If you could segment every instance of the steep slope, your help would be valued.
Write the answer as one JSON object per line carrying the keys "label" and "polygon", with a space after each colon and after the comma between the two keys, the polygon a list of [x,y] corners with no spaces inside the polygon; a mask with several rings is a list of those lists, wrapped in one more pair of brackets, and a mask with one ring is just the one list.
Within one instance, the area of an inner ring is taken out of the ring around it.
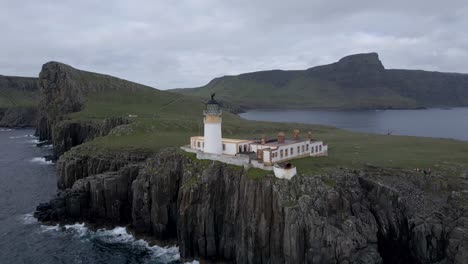
{"label": "steep slope", "polygon": [[221,98],[248,108],[330,108],[353,109],[380,108],[412,108],[434,106],[468,106],[468,74],[445,73],[410,70],[386,70],[380,60],[377,53],[351,55],[343,58],[337,62],[300,71],[287,71],[277,70],[248,73],[235,76],[226,76],[215,79],[203,87],[191,89],[175,89],[174,92],[197,96],[206,96],[213,92],[217,93]]}
{"label": "steep slope", "polygon": [[[153,88],[106,75],[79,70],[67,65],[57,62],[50,62],[43,65],[39,76],[40,94],[41,98],[39,106],[40,110],[37,130],[40,140],[48,140],[54,144],[55,156],[58,157],[72,147],[95,138],[107,135],[113,128],[123,125],[129,125],[118,133],[127,135],[126,140],[121,140],[117,142],[105,142],[109,145],[120,144],[127,147],[138,146],[151,146],[154,142],[154,134],[163,130],[171,137],[171,130],[185,126],[191,130],[200,126],[200,118],[194,119],[195,115],[202,112],[203,105],[199,100],[173,93],[159,90]],[[231,114],[226,113],[226,118],[238,118]],[[170,138],[165,142],[172,142]]]}
{"label": "steep slope", "polygon": [[37,115],[37,108],[39,93],[37,82],[37,78],[27,77],[22,77],[4,76],[0,75],[0,127],[22,127],[35,126]]}

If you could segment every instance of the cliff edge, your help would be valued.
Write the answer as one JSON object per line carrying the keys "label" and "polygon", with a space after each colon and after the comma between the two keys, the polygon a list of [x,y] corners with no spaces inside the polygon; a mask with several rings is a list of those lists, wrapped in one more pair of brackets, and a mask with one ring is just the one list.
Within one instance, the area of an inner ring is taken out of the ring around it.
{"label": "cliff edge", "polygon": [[[59,165],[59,181],[66,182],[58,196],[49,203],[40,205],[35,215],[42,221],[74,222],[79,221],[109,225],[128,225],[137,233],[160,240],[176,240],[183,259],[196,258],[241,263],[464,263],[468,254],[467,217],[466,204],[468,196],[466,191],[444,193],[437,176],[430,178],[408,172],[371,168],[362,171],[336,170],[320,175],[299,175],[289,181],[267,176],[261,179],[252,179],[242,168],[209,161],[198,161],[191,156],[174,149],[166,149],[146,161],[141,157],[128,162],[129,158],[109,158],[106,164],[84,158],[64,156]],[[88,175],[75,179],[70,175]],[[92,173],[89,168],[99,169]]]}

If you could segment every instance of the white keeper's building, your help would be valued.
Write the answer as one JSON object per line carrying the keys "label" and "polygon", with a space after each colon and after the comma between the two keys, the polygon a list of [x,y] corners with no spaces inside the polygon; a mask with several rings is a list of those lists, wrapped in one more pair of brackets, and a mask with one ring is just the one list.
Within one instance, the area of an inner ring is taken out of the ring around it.
{"label": "white keeper's building", "polygon": [[305,139],[301,139],[299,130],[293,130],[292,139],[286,139],[285,133],[279,132],[276,139],[267,140],[264,136],[261,140],[253,140],[222,138],[222,125],[221,110],[219,105],[215,99],[213,94],[211,98],[207,103],[204,113],[204,136],[194,136],[190,138],[190,146],[182,148],[187,151],[197,153],[197,158],[217,160],[231,164],[255,167],[268,170],[273,170],[276,176],[282,178],[290,178],[296,174],[296,168],[289,163],[290,160],[297,158],[313,156],[328,156],[328,146],[321,141],[313,139],[310,131]]}

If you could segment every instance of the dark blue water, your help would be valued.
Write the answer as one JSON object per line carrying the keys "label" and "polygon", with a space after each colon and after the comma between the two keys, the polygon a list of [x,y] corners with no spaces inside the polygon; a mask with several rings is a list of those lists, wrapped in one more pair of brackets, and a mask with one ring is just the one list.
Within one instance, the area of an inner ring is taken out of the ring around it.
{"label": "dark blue water", "polygon": [[405,135],[431,137],[448,138],[468,141],[468,108],[454,108],[450,109],[432,109],[410,110],[355,111],[332,111],[310,110],[253,110],[240,115],[246,119],[262,121],[293,122],[327,125],[353,131],[365,132],[383,134],[391,133],[397,135]]}
{"label": "dark blue water", "polygon": [[0,264],[33,263],[81,263],[129,263],[178,263],[179,253],[176,247],[169,248],[151,247],[145,241],[137,240],[127,232],[125,228],[117,228],[110,230],[89,231],[82,223],[63,227],[41,225],[32,216],[36,206],[41,202],[48,201],[56,192],[56,183],[55,168],[53,164],[46,162],[43,156],[49,154],[50,148],[36,148],[36,139],[30,135],[35,131],[29,129],[23,130],[8,130],[0,128]]}

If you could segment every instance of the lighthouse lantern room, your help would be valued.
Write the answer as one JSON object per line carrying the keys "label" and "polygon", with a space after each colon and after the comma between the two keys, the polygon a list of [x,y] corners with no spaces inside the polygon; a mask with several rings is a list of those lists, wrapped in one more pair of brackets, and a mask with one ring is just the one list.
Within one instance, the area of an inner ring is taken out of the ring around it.
{"label": "lighthouse lantern room", "polygon": [[210,100],[206,103],[206,107],[204,111],[204,152],[214,154],[222,154],[223,150],[222,135],[222,120],[221,116],[222,112],[219,104],[214,98],[215,94],[213,93]]}

